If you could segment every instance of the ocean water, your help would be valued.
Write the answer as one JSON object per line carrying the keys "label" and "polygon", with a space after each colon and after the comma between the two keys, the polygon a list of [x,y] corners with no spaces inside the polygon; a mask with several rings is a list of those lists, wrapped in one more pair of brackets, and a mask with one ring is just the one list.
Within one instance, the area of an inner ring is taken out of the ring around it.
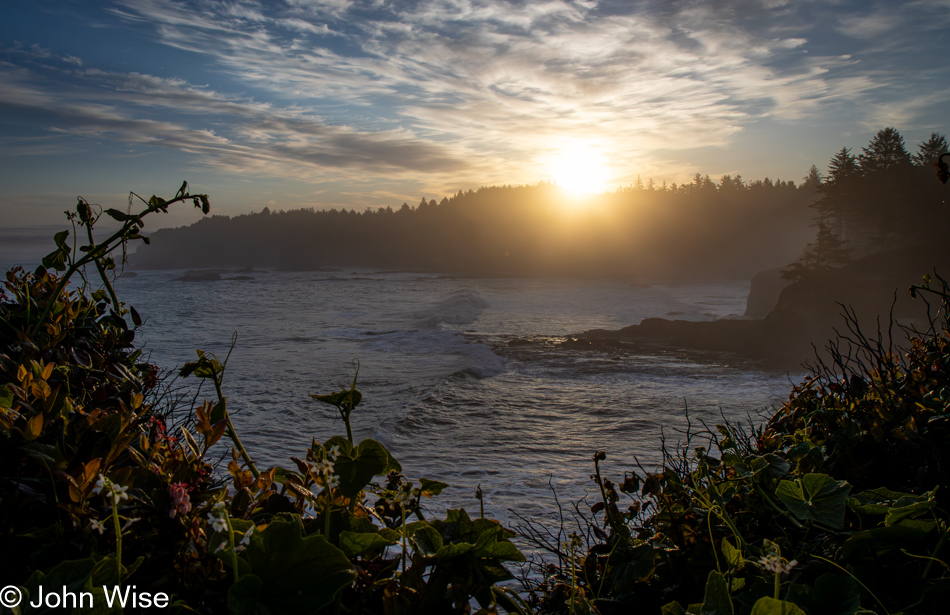
{"label": "ocean water", "polygon": [[[791,387],[802,375],[778,374],[710,356],[701,362],[671,353],[661,356],[561,349],[557,341],[592,328],[620,328],[654,315],[701,321],[743,313],[749,282],[636,286],[620,282],[539,278],[468,278],[363,270],[328,272],[254,272],[249,280],[175,282],[181,271],[145,271],[117,281],[119,297],[136,308],[146,322],[136,337],[156,364],[171,369],[195,358],[195,348],[225,356],[233,334],[237,337],[223,383],[238,432],[258,465],[294,467],[289,456],[303,456],[310,442],[346,432],[334,408],[312,400],[307,393],[325,394],[350,384],[359,361],[358,385],[364,401],[352,414],[355,439],[377,438],[399,459],[407,476],[445,481],[451,487],[427,504],[434,512],[459,507],[477,511],[476,488],[482,486],[486,513],[509,525],[518,521],[515,513],[546,525],[557,521],[555,494],[563,505],[594,492],[591,457],[596,450],[606,451],[605,475],[620,479],[637,458],[646,468],[658,462],[661,433],[671,442],[682,439],[687,410],[693,427],[729,420],[758,420],[786,400]],[[532,342],[509,346],[515,338]]]}

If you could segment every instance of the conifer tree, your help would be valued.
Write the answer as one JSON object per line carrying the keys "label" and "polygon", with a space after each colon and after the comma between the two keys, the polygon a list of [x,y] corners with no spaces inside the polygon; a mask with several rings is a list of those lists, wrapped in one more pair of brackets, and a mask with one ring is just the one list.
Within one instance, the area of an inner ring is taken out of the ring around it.
{"label": "conifer tree", "polygon": [[946,137],[935,132],[932,132],[928,140],[919,144],[917,153],[913,155],[912,160],[915,166],[922,167],[930,170],[936,162],[940,155],[949,151]]}
{"label": "conifer tree", "polygon": [[862,154],[857,158],[863,172],[868,174],[880,172],[886,172],[903,169],[911,166],[911,158],[905,147],[902,135],[894,127],[888,127],[880,131],[873,137],[868,146],[862,149]]}

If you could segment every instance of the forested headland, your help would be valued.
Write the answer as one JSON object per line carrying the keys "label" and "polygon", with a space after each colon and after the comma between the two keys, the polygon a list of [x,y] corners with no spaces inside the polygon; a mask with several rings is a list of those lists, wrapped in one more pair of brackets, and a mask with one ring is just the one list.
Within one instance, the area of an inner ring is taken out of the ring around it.
{"label": "forested headland", "polygon": [[950,226],[946,185],[933,176],[939,156],[947,151],[946,137],[935,133],[911,155],[897,129],[881,129],[858,154],[845,146],[832,156],[825,175],[812,166],[809,182],[817,186],[817,197],[813,203],[813,237],[796,261],[754,277],[747,315],[755,319],[746,321],[686,322],[652,318],[618,331],[590,331],[576,336],[566,344],[601,347],[607,345],[693,348],[717,353],[728,352],[772,362],[791,369],[810,359],[844,326],[843,312],[872,336],[877,330],[900,339],[906,336],[899,326],[885,327],[890,318],[902,326],[926,326],[930,319],[925,303],[911,299],[905,289],[921,280],[922,275],[950,270],[950,245],[946,240]]}
{"label": "forested headland", "polygon": [[554,185],[484,187],[436,200],[422,198],[418,204],[365,212],[303,209],[206,218],[188,227],[156,231],[149,246],[141,246],[132,259],[134,266],[150,268],[247,267],[295,270],[342,266],[354,266],[448,272],[681,279],[748,277],[763,268],[784,265],[796,257],[809,237],[812,212],[806,206],[816,198],[818,185],[808,181],[797,187],[793,181],[747,181],[727,175],[717,180],[697,174],[690,183],[666,185],[647,181],[607,194],[576,199]]}

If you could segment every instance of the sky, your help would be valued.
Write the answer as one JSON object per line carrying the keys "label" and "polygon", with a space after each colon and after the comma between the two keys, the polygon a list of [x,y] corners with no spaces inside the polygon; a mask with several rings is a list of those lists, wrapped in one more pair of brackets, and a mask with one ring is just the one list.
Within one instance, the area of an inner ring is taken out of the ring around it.
{"label": "sky", "polygon": [[[0,224],[7,237],[65,222],[62,212],[80,196],[106,207],[126,207],[129,191],[171,197],[183,180],[211,197],[213,213],[234,215],[263,209],[395,207],[483,186],[571,181],[570,173],[587,173],[591,190],[610,190],[647,180],[683,182],[695,173],[800,180],[814,163],[822,170],[840,147],[862,148],[881,127],[896,126],[912,150],[933,131],[947,135],[950,118],[950,0],[895,2],[815,0],[659,1],[346,0],[226,1],[119,0],[114,2],[4,0],[0,5]],[[192,223],[202,214],[185,206],[147,224],[146,230]]]}

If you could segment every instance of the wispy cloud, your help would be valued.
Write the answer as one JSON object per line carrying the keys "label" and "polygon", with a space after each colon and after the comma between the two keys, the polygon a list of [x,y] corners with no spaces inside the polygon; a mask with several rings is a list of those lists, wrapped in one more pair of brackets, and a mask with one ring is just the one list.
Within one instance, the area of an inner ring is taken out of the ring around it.
{"label": "wispy cloud", "polygon": [[[614,181],[625,182],[679,151],[732,144],[754,121],[802,122],[834,112],[879,123],[884,113],[909,122],[943,90],[922,85],[878,39],[897,50],[914,38],[913,26],[925,19],[931,31],[950,23],[944,13],[917,3],[913,20],[891,5],[774,0],[663,2],[448,0],[290,0],[284,3],[147,0],[121,0],[107,11],[122,26],[147,35],[168,49],[190,54],[215,81],[214,87],[147,73],[102,70],[79,53],[60,56],[40,47],[20,48],[0,66],[0,106],[29,116],[57,134],[89,136],[173,149],[195,155],[199,163],[231,173],[252,173],[315,182],[344,179],[364,182],[373,175],[401,182],[413,178],[430,186],[530,182],[544,178],[546,156],[566,143],[587,142],[614,163]],[[901,103],[885,92],[910,92]],[[947,80],[948,70],[938,69],[933,78]]]}

